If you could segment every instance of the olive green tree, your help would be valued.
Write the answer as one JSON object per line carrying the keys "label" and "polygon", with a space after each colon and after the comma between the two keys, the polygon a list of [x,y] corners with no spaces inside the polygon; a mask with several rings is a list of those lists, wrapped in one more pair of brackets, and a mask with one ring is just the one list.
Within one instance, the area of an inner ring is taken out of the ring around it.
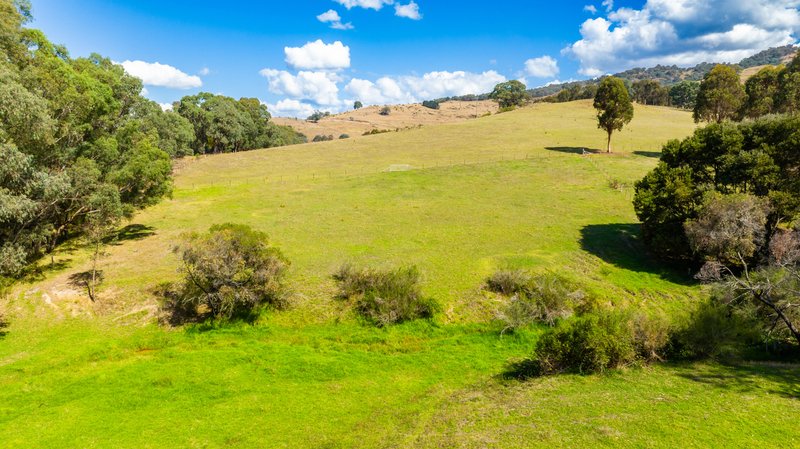
{"label": "olive green tree", "polygon": [[601,82],[598,88],[594,101],[594,106],[597,111],[598,127],[607,133],[607,151],[609,154],[612,150],[611,145],[612,133],[623,129],[624,125],[628,124],[633,119],[634,111],[633,106],[627,89],[624,83],[621,79],[614,77],[606,77]]}

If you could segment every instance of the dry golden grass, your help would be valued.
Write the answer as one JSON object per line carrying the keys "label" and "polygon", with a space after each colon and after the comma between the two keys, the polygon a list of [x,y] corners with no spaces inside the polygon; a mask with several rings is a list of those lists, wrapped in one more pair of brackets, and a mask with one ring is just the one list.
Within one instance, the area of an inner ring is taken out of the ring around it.
{"label": "dry golden grass", "polygon": [[309,122],[303,119],[274,117],[273,121],[278,124],[291,126],[296,130],[307,136],[309,140],[318,135],[332,136],[336,138],[345,133],[351,137],[361,136],[366,132],[373,130],[391,130],[458,122],[476,118],[488,113],[495,113],[499,109],[494,101],[482,101],[468,102],[453,101],[441,103],[439,111],[424,107],[420,104],[411,104],[390,106],[391,112],[389,116],[384,116],[379,113],[383,106],[370,106],[324,118],[317,123]]}

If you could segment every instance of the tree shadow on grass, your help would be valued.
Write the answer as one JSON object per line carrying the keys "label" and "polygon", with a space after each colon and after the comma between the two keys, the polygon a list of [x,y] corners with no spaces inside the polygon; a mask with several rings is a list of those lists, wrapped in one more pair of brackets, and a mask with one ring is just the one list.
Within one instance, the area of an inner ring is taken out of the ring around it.
{"label": "tree shadow on grass", "polygon": [[594,149],[582,147],[545,147],[546,150],[560,152],[564,153],[581,155],[588,154],[596,154],[603,153],[603,151],[598,149]]}
{"label": "tree shadow on grass", "polygon": [[120,244],[121,242],[135,240],[141,240],[156,234],[155,233],[155,227],[139,224],[131,224],[122,228],[107,238],[104,243],[108,244],[109,243]]}
{"label": "tree shadow on grass", "polygon": [[640,156],[654,158],[660,159],[662,154],[660,151],[646,151],[636,150],[638,151],[633,151],[633,154]]}
{"label": "tree shadow on grass", "polygon": [[681,364],[672,366],[678,376],[715,388],[739,392],[761,392],[778,395],[792,399],[800,399],[800,364],[794,363],[766,362],[762,363],[752,362],[744,362],[739,364],[715,364],[709,365]]}
{"label": "tree shadow on grass", "polygon": [[693,285],[697,283],[692,276],[693,272],[690,267],[686,267],[686,272],[679,271],[677,267],[672,267],[659,262],[654,256],[649,253],[641,240],[641,224],[633,224],[615,223],[613,224],[597,224],[584,226],[581,230],[580,244],[582,249],[619,268],[637,272],[645,272],[659,275],[661,278],[680,285]]}

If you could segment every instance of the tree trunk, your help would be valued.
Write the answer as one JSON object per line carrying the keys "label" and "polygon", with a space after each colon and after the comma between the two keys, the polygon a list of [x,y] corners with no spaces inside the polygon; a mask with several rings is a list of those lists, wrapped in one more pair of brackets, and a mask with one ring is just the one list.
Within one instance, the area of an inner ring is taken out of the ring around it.
{"label": "tree trunk", "polygon": [[611,148],[611,143],[612,131],[608,131],[607,146],[607,153],[611,153],[612,149]]}

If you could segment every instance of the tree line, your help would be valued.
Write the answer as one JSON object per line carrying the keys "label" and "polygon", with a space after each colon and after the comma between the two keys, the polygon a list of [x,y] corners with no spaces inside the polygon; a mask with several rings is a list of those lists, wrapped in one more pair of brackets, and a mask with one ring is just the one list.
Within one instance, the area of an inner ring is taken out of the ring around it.
{"label": "tree line", "polygon": [[711,122],[686,139],[671,141],[664,146],[659,165],[635,185],[634,208],[641,222],[644,241],[652,252],[662,258],[697,270],[697,278],[716,285],[714,300],[756,321],[767,341],[782,341],[786,336],[800,344],[800,179],[800,118],[797,114],[800,95],[800,58],[795,58],[787,67],[766,67],[742,86],[736,71],[726,66],[716,66],[702,81],[694,114],[695,120]]}
{"label": "tree line", "polygon": [[142,97],[142,82],[109,59],[96,54],[74,59],[63,46],[51,43],[41,31],[24,27],[31,20],[30,3],[19,0],[0,0],[0,278],[19,276],[32,260],[53,251],[58,244],[71,237],[100,238],[116,226],[120,220],[170,194],[172,187],[172,158],[190,154],[234,151],[300,142],[301,138],[293,130],[272,124],[265,106],[255,99],[234,100],[227,97],[204,94],[186,97],[175,105],[175,112],[164,112],[159,105]]}

